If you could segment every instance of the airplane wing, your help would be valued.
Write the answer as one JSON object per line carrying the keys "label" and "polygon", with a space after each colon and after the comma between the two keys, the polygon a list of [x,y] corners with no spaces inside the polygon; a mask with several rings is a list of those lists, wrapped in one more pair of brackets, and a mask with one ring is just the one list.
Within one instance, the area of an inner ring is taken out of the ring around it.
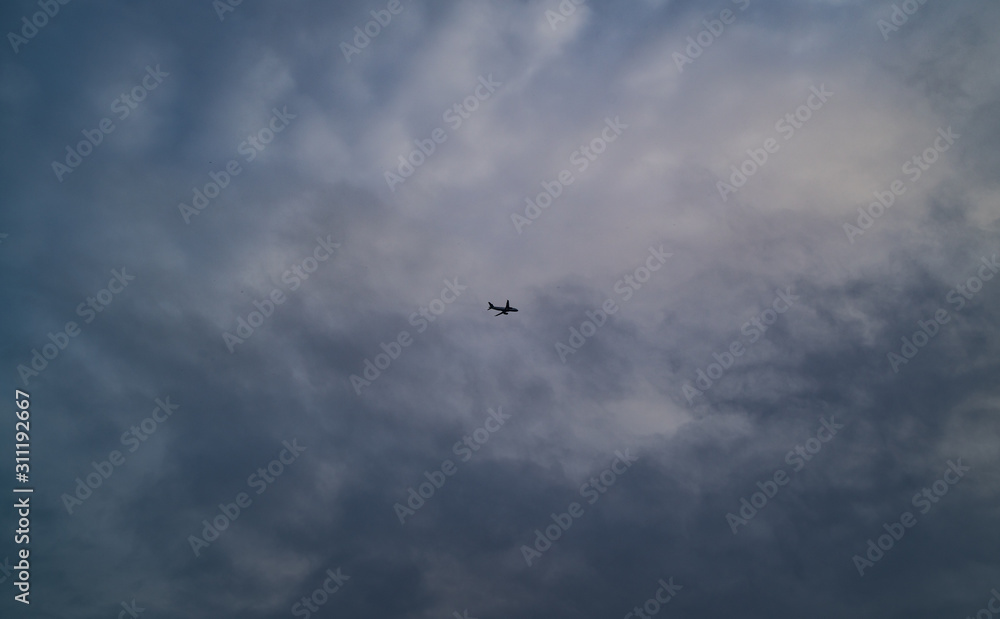
{"label": "airplane wing", "polygon": [[506,299],[506,305],[505,309],[509,310],[511,307],[508,299],[507,301]]}

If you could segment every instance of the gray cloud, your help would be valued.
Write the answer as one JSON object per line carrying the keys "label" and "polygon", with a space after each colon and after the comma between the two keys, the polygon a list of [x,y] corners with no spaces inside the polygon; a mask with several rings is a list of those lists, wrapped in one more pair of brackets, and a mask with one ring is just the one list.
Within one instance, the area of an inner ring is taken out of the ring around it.
{"label": "gray cloud", "polygon": [[[991,3],[924,4],[886,37],[879,30],[894,4],[833,1],[584,3],[552,27],[545,14],[561,4],[474,2],[430,6],[404,0],[386,22],[389,3],[238,5],[219,18],[211,2],[172,6],[69,3],[0,61],[3,116],[1,256],[8,302],[3,341],[13,389],[31,393],[31,604],[38,616],[81,617],[121,612],[133,599],[145,616],[286,617],[338,567],[350,578],[312,614],[403,617],[626,616],[671,578],[682,587],[657,616],[843,617],[975,615],[1000,582],[991,498],[998,488],[996,390],[999,285],[980,266],[997,254],[996,9]],[[457,469],[402,525],[394,508],[448,459]],[[575,501],[584,511],[530,567],[521,551]],[[908,510],[917,522],[860,576],[854,560]],[[241,494],[250,502],[197,557],[189,540]],[[519,235],[511,221],[565,170],[574,178]],[[640,458],[591,504],[583,487],[627,449]],[[790,478],[734,535],[728,519],[782,470]],[[446,136],[393,191],[384,177],[437,129]],[[853,240],[843,229],[895,181],[906,189]],[[924,512],[917,496],[959,458],[972,469]],[[116,124],[61,181],[52,169],[105,119]],[[890,356],[942,308],[949,319],[896,370]],[[465,460],[455,443],[483,426],[491,408],[512,418]],[[725,201],[717,187],[770,139],[778,146]],[[949,127],[960,136],[915,178],[904,168]],[[795,471],[795,454],[831,416],[845,426]],[[792,133],[778,124],[822,86],[834,94]],[[67,498],[117,450],[123,460],[68,514]],[[15,35],[42,8],[20,1],[0,10],[0,21]],[[295,439],[306,449],[259,492],[264,469]],[[120,102],[156,67],[167,74],[124,118]],[[580,162],[609,118],[628,126],[599,155]],[[446,114],[475,94],[482,77],[500,84],[458,123]],[[751,323],[771,307],[779,289],[800,298],[763,330]],[[375,18],[385,21],[348,62],[343,48]],[[684,391],[715,363],[725,371],[690,402]],[[147,433],[156,400],[167,398],[179,407]],[[104,303],[112,269],[136,277]],[[711,43],[679,69],[676,57],[700,36]],[[659,247],[672,255],[646,279],[639,270]],[[350,376],[364,376],[367,360],[383,366],[358,394]],[[4,583],[3,615],[28,612]],[[498,318],[483,310],[508,298],[520,313]],[[254,330],[230,351],[225,340],[243,321]],[[209,196],[187,223],[178,204],[193,206],[197,190]],[[274,109],[288,113],[288,125],[268,139]],[[340,244],[309,273],[320,242]],[[466,289],[437,305],[449,280]],[[15,510],[0,514],[5,532],[18,527]],[[610,298],[617,310],[601,322],[598,310]],[[734,341],[746,350],[721,367]],[[284,300],[256,318],[276,290]]]}

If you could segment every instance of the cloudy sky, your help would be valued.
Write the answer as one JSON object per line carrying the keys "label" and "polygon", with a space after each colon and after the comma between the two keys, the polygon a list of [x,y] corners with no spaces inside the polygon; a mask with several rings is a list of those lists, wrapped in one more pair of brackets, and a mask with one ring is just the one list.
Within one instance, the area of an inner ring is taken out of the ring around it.
{"label": "cloudy sky", "polygon": [[[29,500],[30,539],[18,538],[18,508],[0,510],[0,615],[62,617],[1000,617],[1000,6],[987,0],[918,3],[846,0],[156,2],[17,0],[1,8],[0,280],[4,286],[3,356],[8,397],[18,396],[29,407],[30,465],[14,470],[18,399],[8,400],[0,471]],[[486,306],[509,302],[520,311],[498,318]],[[15,570],[20,550],[29,549],[30,570]]]}

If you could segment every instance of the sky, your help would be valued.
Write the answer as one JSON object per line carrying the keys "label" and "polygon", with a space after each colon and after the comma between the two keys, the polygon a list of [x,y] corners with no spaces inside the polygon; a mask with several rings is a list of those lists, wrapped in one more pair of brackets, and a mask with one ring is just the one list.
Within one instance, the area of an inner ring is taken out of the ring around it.
{"label": "sky", "polygon": [[[523,617],[964,618],[1000,617],[998,545],[1000,302],[1000,7],[989,1],[738,0],[347,2],[16,0],[0,7],[5,49],[0,57],[0,247],[6,404],[0,470],[12,490],[0,517],[0,613],[5,617],[387,617],[403,619]],[[517,314],[486,311],[509,300]]]}

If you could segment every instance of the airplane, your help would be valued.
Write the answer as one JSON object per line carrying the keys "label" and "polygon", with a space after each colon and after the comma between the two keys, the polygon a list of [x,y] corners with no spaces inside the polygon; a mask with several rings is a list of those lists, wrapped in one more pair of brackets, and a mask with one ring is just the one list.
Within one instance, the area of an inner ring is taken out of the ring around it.
{"label": "airplane", "polygon": [[495,306],[490,302],[488,302],[489,305],[488,310],[495,310],[500,312],[495,316],[506,315],[510,312],[516,312],[519,310],[510,306],[509,300],[506,301],[506,307],[499,307]]}

